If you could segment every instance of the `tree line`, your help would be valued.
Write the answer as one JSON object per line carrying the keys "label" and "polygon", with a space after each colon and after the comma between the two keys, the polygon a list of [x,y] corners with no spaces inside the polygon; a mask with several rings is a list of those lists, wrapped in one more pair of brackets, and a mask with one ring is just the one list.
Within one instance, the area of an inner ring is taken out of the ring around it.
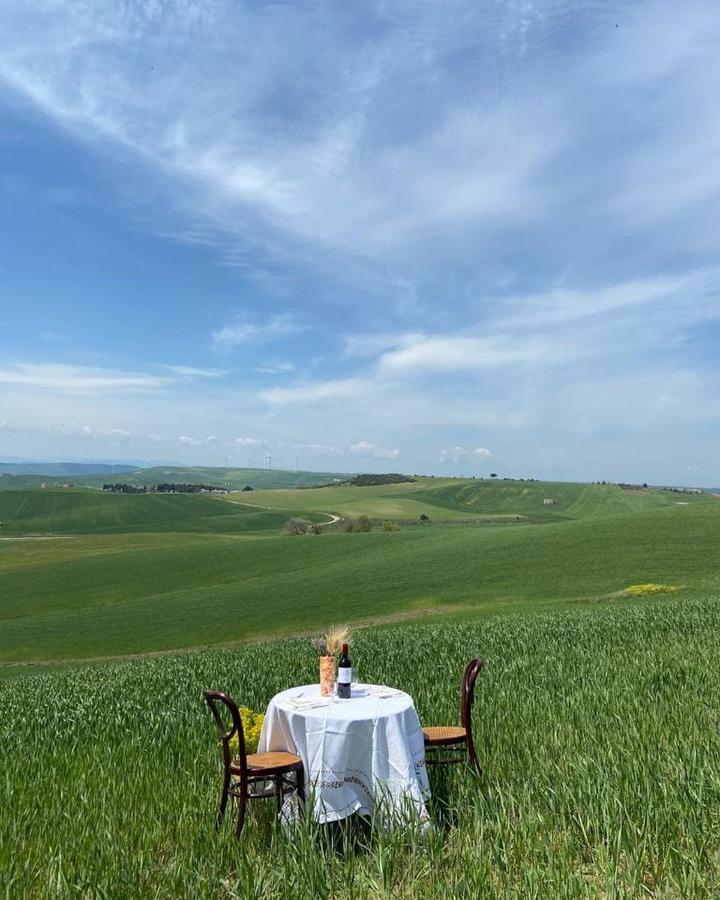
{"label": "tree line", "polygon": [[[157,493],[229,493],[228,489],[215,485],[188,483],[159,483],[155,485],[138,486],[125,483],[109,483],[102,486],[103,491],[115,493],[134,494]],[[247,487],[242,490],[253,490]]]}

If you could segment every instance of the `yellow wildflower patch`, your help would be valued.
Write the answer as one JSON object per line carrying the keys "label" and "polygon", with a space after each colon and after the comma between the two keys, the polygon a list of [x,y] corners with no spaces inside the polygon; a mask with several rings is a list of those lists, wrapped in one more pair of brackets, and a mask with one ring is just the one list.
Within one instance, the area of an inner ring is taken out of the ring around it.
{"label": "yellow wildflower patch", "polygon": [[639,596],[651,594],[674,592],[680,590],[679,586],[657,583],[643,583],[629,586],[622,593],[629,596]]}
{"label": "yellow wildflower patch", "polygon": [[[245,748],[247,753],[251,753],[256,752],[264,719],[264,713],[254,711],[247,707],[240,707],[239,709],[245,740]],[[230,749],[237,752],[238,746],[238,736],[236,735],[230,740]]]}

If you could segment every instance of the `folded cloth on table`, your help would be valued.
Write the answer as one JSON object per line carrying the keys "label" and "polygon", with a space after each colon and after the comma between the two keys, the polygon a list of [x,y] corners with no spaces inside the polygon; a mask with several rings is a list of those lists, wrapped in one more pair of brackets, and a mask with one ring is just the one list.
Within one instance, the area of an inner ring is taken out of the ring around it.
{"label": "folded cloth on table", "polygon": [[369,688],[368,693],[375,697],[383,699],[402,696],[404,692],[397,689],[381,686],[376,686],[378,687]]}
{"label": "folded cloth on table", "polygon": [[283,701],[284,704],[296,710],[304,710],[327,705],[329,702],[329,698],[323,697],[312,698],[300,697],[295,698],[288,698]]}

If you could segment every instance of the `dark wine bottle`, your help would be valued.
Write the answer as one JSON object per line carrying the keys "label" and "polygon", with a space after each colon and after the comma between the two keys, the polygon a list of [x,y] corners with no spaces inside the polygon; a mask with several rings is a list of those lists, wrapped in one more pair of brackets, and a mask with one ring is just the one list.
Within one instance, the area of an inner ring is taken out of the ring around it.
{"label": "dark wine bottle", "polygon": [[350,699],[351,695],[352,669],[352,665],[348,653],[348,644],[344,643],[342,646],[341,658],[338,664],[337,685],[337,697],[343,699]]}

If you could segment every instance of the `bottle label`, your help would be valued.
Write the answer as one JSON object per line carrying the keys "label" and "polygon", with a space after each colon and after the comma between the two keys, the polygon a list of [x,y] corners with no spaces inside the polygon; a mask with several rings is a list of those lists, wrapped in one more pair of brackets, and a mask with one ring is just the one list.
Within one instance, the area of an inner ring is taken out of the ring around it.
{"label": "bottle label", "polygon": [[350,684],[352,680],[352,667],[343,667],[337,669],[337,682],[340,684]]}

